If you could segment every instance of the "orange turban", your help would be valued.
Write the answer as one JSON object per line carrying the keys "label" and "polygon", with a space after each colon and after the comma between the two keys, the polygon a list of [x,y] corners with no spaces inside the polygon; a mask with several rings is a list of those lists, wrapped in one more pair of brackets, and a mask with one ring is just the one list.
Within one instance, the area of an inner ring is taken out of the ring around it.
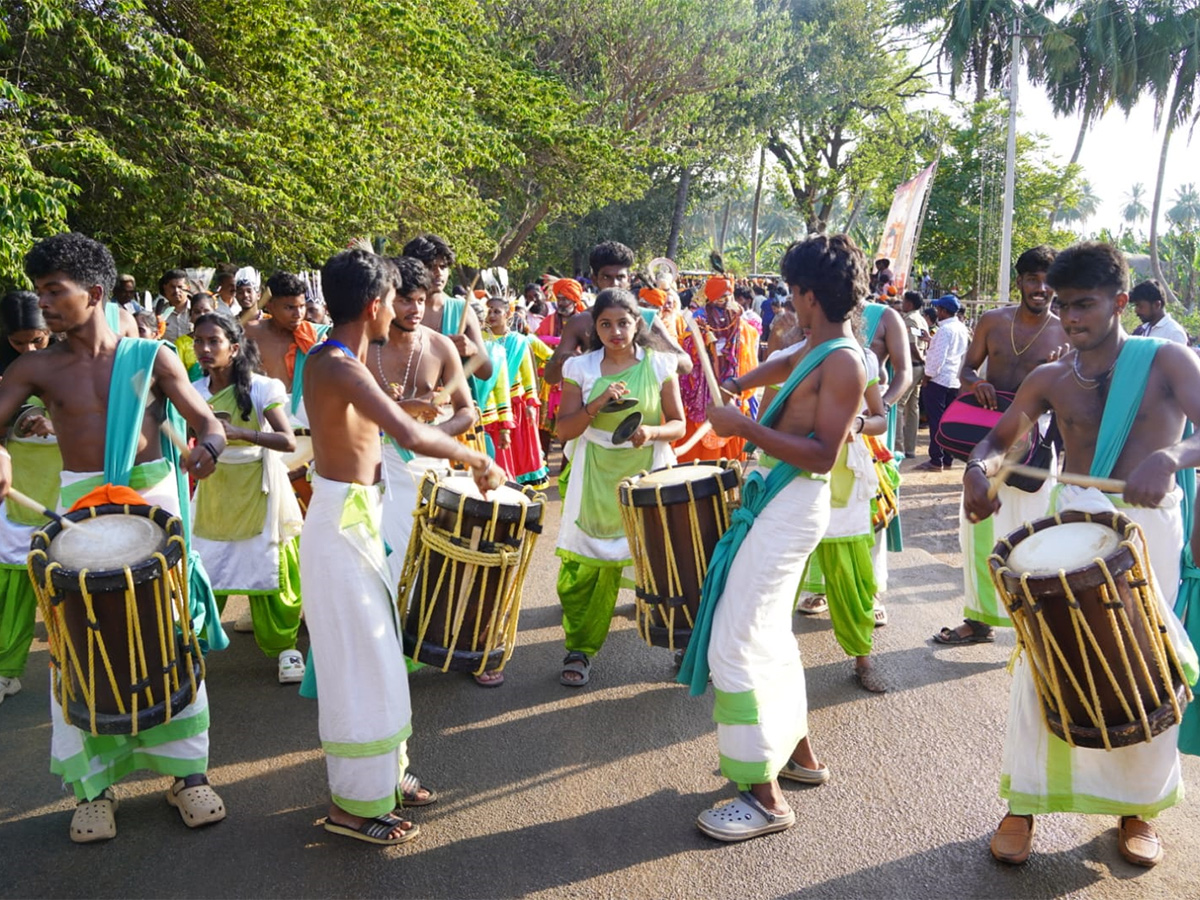
{"label": "orange turban", "polygon": [[732,281],[725,275],[718,274],[710,277],[705,284],[704,292],[707,300],[714,301],[719,299],[727,294],[732,293],[733,287]]}
{"label": "orange turban", "polygon": [[482,300],[486,299],[488,297],[486,290],[477,289],[473,291],[473,295],[475,299]]}
{"label": "orange turban", "polygon": [[551,293],[557,298],[571,299],[575,303],[577,310],[581,311],[586,308],[582,299],[583,290],[581,285],[578,281],[568,278],[563,278],[554,282],[551,287]]}
{"label": "orange turban", "polygon": [[666,292],[660,289],[649,288],[643,287],[639,293],[639,298],[649,305],[657,308],[661,308],[665,302],[667,296]]}

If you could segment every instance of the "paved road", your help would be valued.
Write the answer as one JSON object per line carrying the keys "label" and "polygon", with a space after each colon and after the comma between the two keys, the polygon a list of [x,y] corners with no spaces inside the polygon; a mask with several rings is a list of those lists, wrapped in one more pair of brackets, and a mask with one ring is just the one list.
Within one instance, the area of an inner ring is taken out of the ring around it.
{"label": "paved road", "polygon": [[[316,706],[274,683],[274,663],[259,654],[250,635],[235,635],[232,649],[210,659],[209,691],[213,712],[211,774],[231,812],[225,823],[190,833],[161,798],[167,780],[147,776],[123,781],[118,837],[107,845],[75,846],[67,838],[71,803],[48,772],[46,644],[36,645],[24,691],[0,707],[0,897],[509,897],[730,898],[1193,897],[1200,882],[1200,806],[1190,800],[1160,817],[1167,860],[1152,872],[1128,867],[1116,852],[1115,819],[1059,815],[1039,818],[1035,858],[1014,870],[991,861],[986,843],[1004,808],[996,793],[1006,703],[1011,634],[991,645],[933,650],[927,636],[960,617],[961,572],[952,551],[953,477],[912,477],[904,489],[908,509],[924,509],[925,534],[910,537],[910,550],[891,556],[890,626],[877,632],[877,655],[894,690],[881,697],[857,689],[825,616],[794,623],[807,668],[811,733],[834,778],[827,786],[787,791],[799,823],[788,832],[731,847],[706,839],[692,825],[696,813],[732,791],[716,773],[716,741],[709,698],[695,699],[673,681],[668,653],[639,642],[626,594],[588,689],[570,690],[557,684],[562,638],[556,608],[552,540],[540,544],[527,585],[518,646],[502,689],[483,691],[463,676],[423,671],[411,677],[416,731],[410,749],[414,771],[442,792],[438,804],[413,813],[423,832],[413,844],[383,850],[329,835],[315,825],[324,813],[324,765],[317,746]],[[1200,776],[1200,759],[1186,758],[1185,777],[1193,786]],[[241,608],[235,601],[225,612],[230,623]]]}

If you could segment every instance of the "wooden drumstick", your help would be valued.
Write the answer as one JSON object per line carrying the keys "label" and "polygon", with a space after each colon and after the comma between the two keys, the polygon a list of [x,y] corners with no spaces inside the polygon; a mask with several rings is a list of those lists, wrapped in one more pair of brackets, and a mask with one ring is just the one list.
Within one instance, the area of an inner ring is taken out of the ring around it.
{"label": "wooden drumstick", "polygon": [[709,387],[712,402],[718,406],[724,406],[723,396],[708,354],[708,348],[699,325],[690,314],[684,312],[684,318],[687,323],[697,349],[697,354],[707,382]]}
{"label": "wooden drumstick", "polygon": [[461,372],[457,373],[445,384],[433,394],[432,403],[436,406],[441,406],[449,401],[453,392],[466,385],[469,377],[483,365],[486,360],[484,354],[477,354],[471,357],[462,366]]}
{"label": "wooden drumstick", "polygon": [[190,456],[190,450],[185,439],[179,433],[168,421],[164,420],[160,424],[160,430],[177,449],[181,456],[181,463],[186,470]]}
{"label": "wooden drumstick", "polygon": [[678,445],[673,449],[677,458],[685,455],[706,435],[713,429],[711,425],[708,421],[704,421],[700,426],[684,443]]}
{"label": "wooden drumstick", "polygon": [[1126,482],[1111,478],[1102,478],[1079,473],[1060,472],[1055,475],[1047,470],[1015,463],[1002,466],[998,473],[990,479],[989,498],[993,498],[996,492],[1009,474],[1013,474],[1045,480],[1055,476],[1060,483],[1087,488],[1095,488],[1104,493],[1115,494],[1124,494]]}
{"label": "wooden drumstick", "polygon": [[10,487],[6,499],[14,501],[19,505],[41,514],[65,527],[74,527],[76,523],[45,507],[39,502],[13,487]]}

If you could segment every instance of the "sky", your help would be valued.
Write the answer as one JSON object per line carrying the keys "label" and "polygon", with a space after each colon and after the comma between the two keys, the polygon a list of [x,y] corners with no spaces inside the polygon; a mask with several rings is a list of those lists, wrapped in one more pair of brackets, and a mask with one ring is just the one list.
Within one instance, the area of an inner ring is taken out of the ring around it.
{"label": "sky", "polygon": [[[1135,106],[1127,119],[1119,109],[1113,109],[1090,129],[1079,160],[1086,178],[1102,201],[1097,215],[1086,223],[1086,230],[1093,234],[1105,227],[1115,232],[1122,226],[1121,209],[1133,183],[1141,181],[1145,187],[1145,206],[1151,208],[1161,146],[1162,133],[1154,130],[1154,103],[1148,96]],[[1049,139],[1049,151],[1065,162],[1070,159],[1078,133],[1078,117],[1054,118],[1049,101],[1040,90],[1023,79],[1018,94],[1019,130],[1041,132]],[[1172,135],[1164,183],[1162,209],[1169,209],[1177,187],[1189,182],[1200,183],[1200,132],[1189,140],[1188,128],[1181,128]],[[1139,225],[1144,234],[1149,231],[1149,219]],[[1160,216],[1160,228],[1167,228],[1166,216]]]}

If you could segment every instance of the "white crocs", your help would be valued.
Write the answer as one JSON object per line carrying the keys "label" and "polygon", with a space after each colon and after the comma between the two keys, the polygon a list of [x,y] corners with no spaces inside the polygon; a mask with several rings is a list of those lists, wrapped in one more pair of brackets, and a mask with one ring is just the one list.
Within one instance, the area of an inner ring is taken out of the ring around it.
{"label": "white crocs", "polygon": [[700,830],[711,837],[726,842],[736,842],[788,829],[795,824],[796,818],[794,811],[790,810],[784,815],[773,814],[766,810],[750,791],[741,791],[736,799],[701,812],[697,819],[697,824]]}
{"label": "white crocs", "polygon": [[278,680],[280,684],[290,684],[302,682],[305,675],[306,669],[303,657],[296,649],[289,649],[280,653],[278,663]]}
{"label": "white crocs", "polygon": [[177,808],[184,823],[191,828],[196,828],[223,820],[226,816],[226,810],[220,797],[205,779],[204,783],[188,786],[184,778],[178,778],[168,790],[166,797],[168,804]]}
{"label": "white crocs", "polygon": [[21,691],[22,687],[20,679],[15,677],[0,677],[0,703],[2,703],[5,697],[13,695]]}
{"label": "white crocs", "polygon": [[105,789],[101,795],[92,801],[82,801],[78,803],[70,823],[70,839],[76,843],[88,843],[115,838],[117,832],[116,828],[115,813],[118,803],[115,793],[111,787]]}

